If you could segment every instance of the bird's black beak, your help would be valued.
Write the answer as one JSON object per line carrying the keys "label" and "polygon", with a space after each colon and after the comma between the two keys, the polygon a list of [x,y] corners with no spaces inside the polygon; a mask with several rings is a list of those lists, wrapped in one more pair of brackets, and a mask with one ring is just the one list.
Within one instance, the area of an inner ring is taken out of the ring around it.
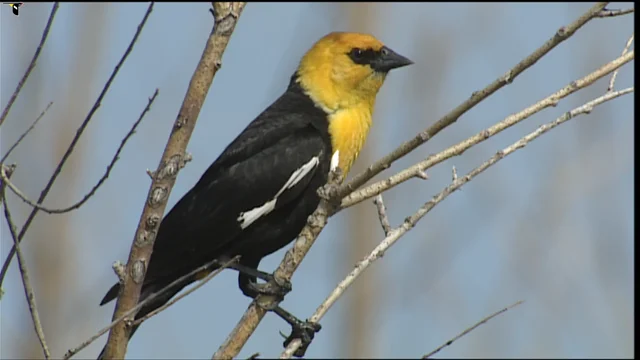
{"label": "bird's black beak", "polygon": [[387,72],[393,69],[402,67],[407,66],[413,64],[413,61],[395,52],[389,48],[384,45],[380,50],[380,54],[378,58],[371,64],[374,70],[381,72]]}

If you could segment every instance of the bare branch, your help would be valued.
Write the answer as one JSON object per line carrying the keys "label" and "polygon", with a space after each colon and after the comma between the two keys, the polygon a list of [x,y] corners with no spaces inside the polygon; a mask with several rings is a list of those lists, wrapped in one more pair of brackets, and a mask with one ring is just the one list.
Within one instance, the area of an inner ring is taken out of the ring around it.
{"label": "bare branch", "polygon": [[[30,281],[26,263],[19,246],[17,235],[16,227],[11,217],[5,197],[3,196],[4,212],[7,223],[16,248],[16,253],[18,258],[19,270],[22,278],[23,286],[34,328],[44,354],[44,359],[50,359],[51,355],[45,339],[44,333],[37,308],[36,299]],[[4,166],[1,171],[4,172]]]}
{"label": "bare branch", "polygon": [[635,8],[632,8],[628,9],[624,9],[626,10],[618,9],[614,9],[608,10],[610,9],[604,9],[600,11],[597,15],[598,18],[613,17],[615,17],[629,14],[634,12]]}
{"label": "bare branch", "polygon": [[[219,263],[219,260],[212,260],[206,264],[195,269],[189,273],[175,280],[157,292],[151,295],[139,303],[133,308],[119,318],[113,321],[107,326],[99,331],[91,337],[76,347],[68,350],[62,358],[65,360],[69,359],[101,336],[127,317],[136,313],[144,306],[154,300],[159,296],[171,290],[196,274],[206,270]],[[144,317],[135,321],[135,324],[139,324],[151,317],[164,310],[172,304],[188,295],[209,281],[238,259],[238,257],[235,257],[230,260],[220,265],[220,267],[203,278],[196,286],[177,297],[172,303],[167,304]]]}
{"label": "bare branch", "polygon": [[30,74],[35,67],[41,51],[47,38],[55,16],[59,6],[59,2],[54,2],[49,18],[43,32],[41,40],[28,67],[19,83],[18,84],[8,103],[0,116],[0,126],[2,125],[6,118],[12,106],[16,100],[19,93],[26,82]]}
{"label": "bare branch", "polygon": [[158,89],[156,89],[152,97],[148,99],[148,103],[139,117],[134,123],[129,132],[125,136],[113,157],[104,174],[88,193],[79,201],[65,208],[57,208],[59,209],[49,208],[38,204],[31,200],[24,194],[13,184],[7,180],[4,179],[11,190],[23,201],[33,207],[50,214],[60,214],[72,211],[79,208],[95,194],[100,186],[105,182],[118,159],[120,154],[128,140],[132,137],[141,121],[149,110],[156,97],[158,94]]}
{"label": "bare branch", "polygon": [[[319,190],[321,201],[316,210],[307,218],[307,224],[298,236],[292,248],[288,250],[274,274],[275,278],[284,279],[290,281],[294,273],[308,252],[327,222],[329,215],[334,212],[337,205],[338,196],[337,189],[343,178],[341,169],[337,167],[334,171],[330,172],[328,184]],[[278,299],[261,295],[254,300],[225,341],[213,355],[212,359],[231,359],[235,358],[254,331],[266,313],[266,308],[273,308],[279,303]]]}
{"label": "bare branch", "polygon": [[496,312],[484,318],[475,324],[470,327],[466,329],[461,333],[456,336],[437,348],[429,353],[423,356],[422,359],[427,359],[434,355],[440,351],[444,348],[451,345],[451,344],[490,320],[507,311],[517,306],[521,305],[525,301],[521,300]]}
{"label": "bare branch", "polygon": [[9,149],[5,155],[4,155],[0,161],[0,163],[4,163],[5,161],[12,152],[21,142],[27,135],[28,133],[34,129],[37,124],[43,117],[49,109],[52,106],[53,102],[50,102],[47,106],[35,120],[30,126],[18,139]]}
{"label": "bare branch", "polygon": [[375,183],[354,192],[343,198],[341,207],[346,208],[373,197],[414,177],[417,172],[426,170],[452,157],[460,155],[468,149],[510,127],[549,107],[556,106],[560,100],[592,84],[599,79],[606,76],[615,70],[634,59],[634,49],[620,57],[604,65],[595,71],[578,80],[572,82],[556,92],[521,111],[507,117],[503,120],[457,144],[446,149],[437,154],[429,156],[424,160],[391,176],[387,179]]}
{"label": "bare branch", "polygon": [[386,208],[381,194],[380,194],[375,197],[374,202],[377,208],[378,215],[382,228],[384,232],[385,236],[388,236],[391,230],[391,226],[386,212]]}
{"label": "bare branch", "polygon": [[[618,67],[613,73],[608,87],[608,91],[613,91],[617,75],[618,75],[619,69]],[[625,55],[629,50],[634,40],[634,34],[632,34],[628,40],[623,50],[621,55]]]}
{"label": "bare branch", "polygon": [[[387,250],[416,225],[418,221],[451,194],[475,177],[499,161],[515,151],[524,147],[536,138],[563,123],[579,115],[590,113],[594,107],[623,95],[633,92],[635,88],[629,88],[620,91],[610,92],[564,114],[551,123],[545,124],[506,148],[498,152],[492,157],[462,177],[459,177],[448,186],[421,207],[417,212],[406,218],[403,224],[391,230],[389,234],[373,251],[357,264],[353,270],[343,279],[309,319],[310,322],[318,322],[335,302],[339,299],[348,287],[375,261],[382,257]],[[279,358],[283,359],[290,358],[301,345],[300,339],[293,339]]]}
{"label": "bare branch", "polygon": [[223,270],[228,267],[239,259],[239,256],[236,256],[222,265],[222,266],[209,274],[204,278],[196,285],[176,297],[167,303],[151,312],[143,317],[134,321],[132,325],[137,325],[150,318],[165,310],[172,305],[186,296],[190,294],[204,285]]}
{"label": "bare branch", "polygon": [[596,17],[598,13],[606,7],[607,2],[600,2],[595,5],[579,18],[570,24],[557,30],[555,34],[540,47],[516,65],[504,75],[494,81],[481,90],[474,92],[471,97],[412,139],[406,142],[370,166],[363,172],[353,177],[349,183],[342,186],[339,194],[344,197],[361,186],[367,181],[382,171],[390,167],[392,163],[410,152],[427,141],[448,126],[456,122],[461,116],[501,88],[510,83],[517,77],[558,45],[566,40],[585,24]]}
{"label": "bare branch", "polygon": [[[0,162],[0,175],[4,174],[4,178],[10,179],[11,175],[12,175],[16,168],[16,164],[6,165]],[[1,203],[4,199],[5,191],[6,184],[1,175],[0,177],[0,201]]]}
{"label": "bare branch", "polygon": [[[60,173],[63,167],[73,151],[76,145],[87,126],[100,105],[102,100],[126,59],[132,50],[141,32],[144,27],[153,7],[153,3],[151,3],[137,29],[131,42],[106,83],[92,108],[78,129],[72,141],[45,187],[41,193],[36,203],[40,205],[44,201]],[[34,207],[29,215],[18,236],[18,241],[20,243],[40,209]],[[8,268],[15,254],[15,244],[7,256],[0,272],[0,288],[5,278]]]}
{"label": "bare branch", "polygon": [[[513,80],[559,44],[570,37],[585,24],[596,16],[608,3],[604,2],[596,5],[575,21],[568,26],[560,28],[553,37],[509,71],[482,90],[474,93],[470,98],[413,139],[403,144],[395,150],[372,165],[364,172],[356,176],[347,184],[336,187],[329,182],[329,187],[333,189],[331,193],[336,197],[329,197],[332,201],[322,200],[312,215],[296,240],[293,247],[288,251],[274,275],[290,280],[293,273],[303,259],[326,224],[328,217],[335,213],[338,209],[332,202],[337,198],[342,198],[391,165],[391,163],[407,154],[448,126],[453,123],[462,115],[479,103]],[[255,330],[265,314],[265,310],[257,304],[264,296],[254,300],[236,326],[214,355],[212,359],[230,359],[236,357],[248,339]],[[275,302],[268,298],[267,303],[272,306]],[[295,340],[297,349],[300,345],[300,340]]]}
{"label": "bare branch", "polygon": [[[118,319],[135,307],[139,300],[141,287],[143,283],[148,262],[152,254],[154,241],[169,197],[179,171],[185,163],[185,150],[195,126],[198,116],[214,77],[221,65],[221,59],[245,4],[246,3],[214,3],[215,15],[215,22],[199,63],[191,79],[189,87],[154,176],[148,195],[131,247],[121,293],[118,297],[113,319]],[[131,330],[127,324],[132,322],[126,320],[119,322],[111,329],[105,351],[105,359],[124,359]]]}

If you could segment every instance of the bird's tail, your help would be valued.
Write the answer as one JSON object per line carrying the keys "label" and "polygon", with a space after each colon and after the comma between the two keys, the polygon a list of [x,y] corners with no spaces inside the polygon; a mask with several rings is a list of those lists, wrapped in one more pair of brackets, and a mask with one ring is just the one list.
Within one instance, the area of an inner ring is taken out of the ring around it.
{"label": "bird's tail", "polygon": [[[167,303],[173,296],[179,292],[193,280],[189,279],[180,284],[161,292],[152,300],[141,308],[135,316],[135,320],[142,318],[153,311]],[[143,285],[139,302],[143,301],[156,292],[163,290],[167,284],[162,283],[160,284],[153,284]],[[110,289],[101,301],[100,305],[103,305],[115,299],[118,295],[120,291],[120,283],[117,283]],[[133,326],[131,329],[130,338],[132,337],[140,325],[140,324]],[[97,359],[102,360],[106,349],[106,345],[104,346]]]}

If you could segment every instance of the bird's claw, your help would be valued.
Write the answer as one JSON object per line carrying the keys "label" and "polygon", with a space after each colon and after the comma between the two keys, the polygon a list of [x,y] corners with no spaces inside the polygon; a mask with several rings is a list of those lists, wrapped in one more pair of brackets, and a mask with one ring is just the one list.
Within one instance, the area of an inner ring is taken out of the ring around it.
{"label": "bird's claw", "polygon": [[292,290],[292,285],[290,281],[271,275],[267,282],[258,284],[259,283],[249,283],[248,286],[259,295],[273,296],[281,300],[285,297],[284,296]]}
{"label": "bird's claw", "polygon": [[305,354],[308,347],[311,343],[316,333],[321,330],[321,325],[317,323],[311,322],[307,320],[306,322],[299,321],[294,325],[292,325],[292,331],[283,344],[285,348],[295,339],[301,339],[301,344],[294,354],[294,356],[299,357],[303,357]]}

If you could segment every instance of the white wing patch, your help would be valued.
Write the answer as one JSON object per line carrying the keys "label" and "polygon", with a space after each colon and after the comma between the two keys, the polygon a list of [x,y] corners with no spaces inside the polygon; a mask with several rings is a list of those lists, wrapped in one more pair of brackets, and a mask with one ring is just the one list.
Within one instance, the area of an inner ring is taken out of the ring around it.
{"label": "white wing patch", "polygon": [[272,199],[260,206],[245,212],[241,212],[237,220],[239,222],[242,229],[246,228],[261,217],[266,215],[275,209],[277,198],[285,191],[293,187],[298,183],[319,164],[319,159],[316,155],[310,161],[303,165],[298,169],[294,171],[288,180]]}
{"label": "white wing patch", "polygon": [[339,165],[339,150],[336,150],[332,156],[330,166],[330,171],[334,171]]}

